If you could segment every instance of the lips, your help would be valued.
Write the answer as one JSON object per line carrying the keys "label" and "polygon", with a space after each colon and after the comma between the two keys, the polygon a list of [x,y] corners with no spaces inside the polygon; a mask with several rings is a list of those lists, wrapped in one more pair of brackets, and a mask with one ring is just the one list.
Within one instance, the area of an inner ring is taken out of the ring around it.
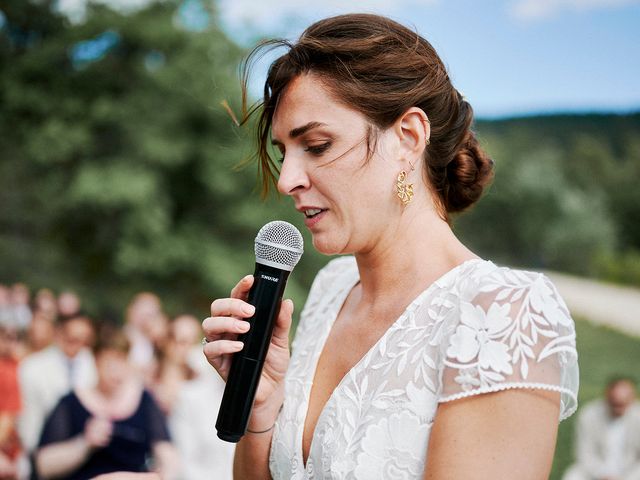
{"label": "lips", "polygon": [[308,208],[303,210],[304,215],[308,218],[312,218],[314,217],[325,210],[326,209],[314,208]]}
{"label": "lips", "polygon": [[301,212],[305,217],[304,221],[306,226],[310,228],[316,225],[325,215],[328,209],[322,208],[315,206],[301,206],[296,209]]}

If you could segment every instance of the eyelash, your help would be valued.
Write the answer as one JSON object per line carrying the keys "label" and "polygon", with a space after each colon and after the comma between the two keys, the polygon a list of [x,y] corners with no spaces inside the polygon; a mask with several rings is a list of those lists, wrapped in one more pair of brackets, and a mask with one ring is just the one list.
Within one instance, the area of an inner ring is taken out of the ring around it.
{"label": "eyelash", "polygon": [[[308,146],[303,150],[317,156],[321,155],[328,150],[331,145],[331,142],[327,142],[325,143],[320,145],[314,146]],[[284,155],[283,155],[278,158],[278,163],[283,163],[284,159]]]}
{"label": "eyelash", "polygon": [[320,155],[326,151],[330,146],[332,142],[326,142],[326,143],[319,145],[314,146],[310,146],[306,148],[305,149],[306,152],[309,152],[315,155]]}

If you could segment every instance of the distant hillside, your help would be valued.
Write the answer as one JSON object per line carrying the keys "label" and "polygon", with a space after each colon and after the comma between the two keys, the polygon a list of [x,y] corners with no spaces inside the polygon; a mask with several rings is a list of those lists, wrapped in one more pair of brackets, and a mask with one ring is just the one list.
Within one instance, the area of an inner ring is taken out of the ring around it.
{"label": "distant hillside", "polygon": [[546,115],[477,122],[476,128],[481,142],[496,161],[496,178],[493,185],[472,213],[463,215],[456,224],[460,235],[486,255],[509,263],[557,269],[640,285],[640,143],[640,113],[624,114]]}

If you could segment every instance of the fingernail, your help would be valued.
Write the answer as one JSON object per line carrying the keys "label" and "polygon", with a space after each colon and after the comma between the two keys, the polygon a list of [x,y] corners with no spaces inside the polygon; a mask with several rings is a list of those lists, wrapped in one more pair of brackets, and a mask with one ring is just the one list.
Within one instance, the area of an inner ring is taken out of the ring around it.
{"label": "fingernail", "polygon": [[253,315],[255,311],[255,307],[254,306],[249,304],[245,304],[243,307],[243,312],[248,315]]}
{"label": "fingernail", "polygon": [[250,326],[249,322],[243,321],[237,321],[236,323],[236,327],[238,331],[245,332],[249,330]]}
{"label": "fingernail", "polygon": [[242,350],[243,346],[244,348],[244,343],[239,341],[237,341],[233,343],[233,346],[234,350],[238,350],[236,351]]}

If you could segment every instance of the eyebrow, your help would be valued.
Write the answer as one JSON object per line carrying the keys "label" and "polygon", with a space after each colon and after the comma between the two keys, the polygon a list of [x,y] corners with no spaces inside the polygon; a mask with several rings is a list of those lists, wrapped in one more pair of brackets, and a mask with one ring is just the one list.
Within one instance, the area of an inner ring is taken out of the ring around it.
{"label": "eyebrow", "polygon": [[[289,137],[292,139],[296,138],[315,128],[323,126],[327,126],[325,123],[313,121],[302,126],[292,129],[289,133]],[[282,142],[274,138],[271,143],[274,145],[282,145]]]}

